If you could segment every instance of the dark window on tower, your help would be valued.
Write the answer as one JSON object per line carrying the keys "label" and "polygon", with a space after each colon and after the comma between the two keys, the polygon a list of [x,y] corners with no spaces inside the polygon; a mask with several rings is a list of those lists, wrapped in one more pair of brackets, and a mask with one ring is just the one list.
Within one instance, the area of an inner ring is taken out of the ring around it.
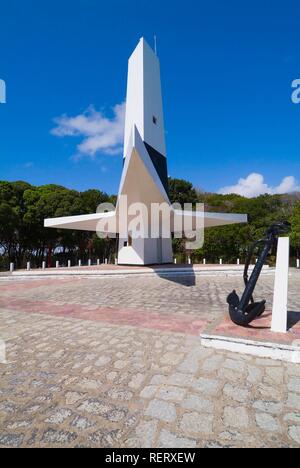
{"label": "dark window on tower", "polygon": [[157,119],[154,115],[153,117],[153,122],[156,126],[157,124]]}

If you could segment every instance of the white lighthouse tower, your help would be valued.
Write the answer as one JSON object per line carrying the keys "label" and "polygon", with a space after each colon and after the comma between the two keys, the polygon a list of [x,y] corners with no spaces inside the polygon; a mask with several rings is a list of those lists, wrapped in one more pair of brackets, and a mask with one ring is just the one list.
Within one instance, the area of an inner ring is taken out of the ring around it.
{"label": "white lighthouse tower", "polygon": [[[127,195],[128,205],[142,202],[150,214],[152,203],[166,203],[170,204],[168,196],[168,179],[163,111],[159,60],[154,52],[142,37],[139,43],[129,60],[126,107],[124,147],[124,167],[118,196]],[[119,264],[133,264],[138,265],[168,263],[172,262],[171,231],[168,237],[162,238],[161,232],[157,238],[152,238],[149,231],[140,237],[132,236],[129,230],[125,238],[120,237],[119,242],[118,260]]]}
{"label": "white lighthouse tower", "polygon": [[[142,37],[129,60],[126,107],[123,166],[116,210],[86,215],[82,215],[45,220],[45,227],[51,228],[81,230],[92,231],[114,236],[119,235],[118,250],[118,263],[126,265],[142,265],[172,263],[172,233],[177,232],[178,222],[190,221],[193,230],[197,229],[199,218],[202,228],[247,222],[247,216],[239,214],[202,212],[175,210],[171,205],[168,194],[168,179],[164,123],[159,61],[155,53]],[[168,228],[164,229],[163,217],[153,220],[153,205],[166,206],[171,214],[171,221]],[[132,224],[137,218],[142,226],[141,235],[137,235],[138,228],[133,235]],[[127,207],[124,211],[123,202],[126,197]],[[139,210],[143,212],[137,216]]]}

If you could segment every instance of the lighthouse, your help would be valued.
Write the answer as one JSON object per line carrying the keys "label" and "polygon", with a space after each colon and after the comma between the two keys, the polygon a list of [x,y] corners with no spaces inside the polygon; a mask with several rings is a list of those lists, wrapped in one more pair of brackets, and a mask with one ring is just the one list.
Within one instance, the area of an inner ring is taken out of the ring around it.
{"label": "lighthouse", "polygon": [[[172,249],[172,234],[187,222],[193,231],[202,228],[247,222],[247,216],[242,214],[187,211],[180,208],[174,208],[169,200],[168,187],[167,153],[166,147],[160,69],[160,64],[157,55],[142,37],[129,59],[128,70],[125,123],[123,158],[123,166],[116,207],[109,211],[105,210],[94,214],[50,219],[45,220],[45,227],[52,228],[92,231],[118,237],[118,265],[146,265],[171,263],[173,258]],[[153,217],[153,208],[160,207],[159,216]]]}
{"label": "lighthouse", "polygon": [[[170,204],[168,193],[168,178],[164,121],[159,60],[155,53],[145,40],[141,38],[128,63],[128,74],[125,121],[124,150],[124,163],[119,192],[119,200],[122,195],[127,197],[128,207],[139,202],[147,209],[139,216],[147,218],[154,204]],[[120,236],[119,240],[118,259],[118,264],[159,264],[172,262],[172,251],[171,228],[167,234],[163,236],[159,225],[156,237],[151,236],[151,219],[141,219],[141,223],[147,226],[140,236],[133,236],[129,229],[125,238]],[[130,226],[130,219],[128,214],[128,226]]]}

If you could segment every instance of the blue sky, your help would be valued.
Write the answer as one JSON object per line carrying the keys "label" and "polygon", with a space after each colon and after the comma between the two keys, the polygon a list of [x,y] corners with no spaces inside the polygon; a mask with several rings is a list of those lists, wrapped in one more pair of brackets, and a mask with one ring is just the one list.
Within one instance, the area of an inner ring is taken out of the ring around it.
{"label": "blue sky", "polygon": [[[0,106],[0,180],[26,180],[34,184],[57,183],[81,190],[94,187],[113,193],[117,192],[122,166],[122,156],[115,151],[101,151],[92,157],[88,153],[76,159],[76,147],[83,141],[79,136],[59,137],[50,132],[56,127],[54,120],[64,115],[71,117],[84,115],[87,120],[109,118],[114,123],[114,107],[124,101],[126,92],[127,60],[142,35],[152,44],[156,33],[161,66],[169,172],[170,176],[190,179],[195,186],[211,191],[218,191],[221,187],[235,186],[241,177],[246,180],[238,185],[243,187],[256,185],[270,191],[280,191],[281,183],[289,189],[300,184],[300,104],[291,103],[292,81],[300,77],[300,1],[205,1],[94,0],[26,0],[0,0],[0,77],[7,83],[7,103]],[[251,173],[261,174],[260,178],[246,179]],[[295,180],[282,181],[286,176],[293,176]]]}

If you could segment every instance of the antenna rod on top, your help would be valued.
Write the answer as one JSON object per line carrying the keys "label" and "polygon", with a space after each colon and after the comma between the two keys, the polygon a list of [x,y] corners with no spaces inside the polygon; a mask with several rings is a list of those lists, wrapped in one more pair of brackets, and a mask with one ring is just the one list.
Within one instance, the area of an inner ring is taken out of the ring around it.
{"label": "antenna rod on top", "polygon": [[157,55],[157,37],[158,36],[154,35],[154,45],[155,55]]}

